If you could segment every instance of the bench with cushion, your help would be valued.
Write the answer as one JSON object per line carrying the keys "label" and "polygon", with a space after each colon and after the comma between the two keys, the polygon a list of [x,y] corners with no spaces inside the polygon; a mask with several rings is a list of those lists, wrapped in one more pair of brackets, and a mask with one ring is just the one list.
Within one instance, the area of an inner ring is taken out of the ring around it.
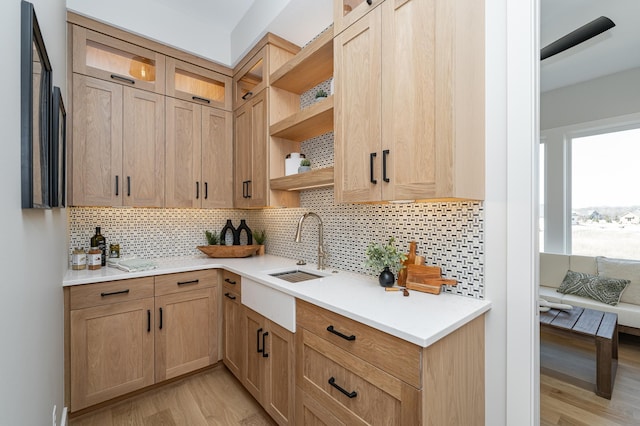
{"label": "bench with cushion", "polygon": [[[560,303],[614,313],[618,314],[619,331],[640,336],[640,261],[595,257],[572,255],[540,253],[540,278],[539,297],[550,302]],[[576,272],[591,274],[609,278],[630,280],[630,282],[622,293],[619,303],[613,305],[601,302],[588,297],[579,296],[574,294],[564,294],[557,291],[563,282],[569,270]]]}

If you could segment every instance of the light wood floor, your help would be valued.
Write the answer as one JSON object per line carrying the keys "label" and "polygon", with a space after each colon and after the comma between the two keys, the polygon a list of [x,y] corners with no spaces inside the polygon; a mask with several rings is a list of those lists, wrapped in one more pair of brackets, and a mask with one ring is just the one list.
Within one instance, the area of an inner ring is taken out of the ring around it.
{"label": "light wood floor", "polygon": [[153,390],[99,410],[70,420],[70,426],[173,426],[183,425],[187,426],[214,425],[271,426],[275,424],[259,405],[226,368],[222,364],[212,369]]}
{"label": "light wood floor", "polygon": [[[640,425],[640,338],[633,336],[621,335],[619,349],[619,362],[611,400],[599,397],[591,390],[585,389],[547,375],[541,374],[540,405],[541,426],[574,425],[595,426]],[[562,345],[569,345],[578,350],[589,347],[584,343],[577,343],[564,340]],[[556,336],[545,335],[544,339],[553,343],[553,339],[563,340]]]}

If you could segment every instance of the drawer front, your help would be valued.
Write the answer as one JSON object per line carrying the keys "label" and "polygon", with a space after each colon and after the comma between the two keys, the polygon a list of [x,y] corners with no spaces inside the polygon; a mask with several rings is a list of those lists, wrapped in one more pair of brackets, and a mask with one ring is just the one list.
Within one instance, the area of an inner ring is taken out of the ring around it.
{"label": "drawer front", "polygon": [[156,296],[188,291],[196,289],[212,287],[217,285],[217,277],[218,275],[216,270],[204,270],[202,271],[196,271],[156,276],[155,279],[155,294]]}
{"label": "drawer front", "polygon": [[310,331],[339,347],[374,365],[417,388],[421,388],[421,357],[422,349],[418,346],[358,322],[303,301],[297,300],[296,319],[297,325]]}
{"label": "drawer front", "polygon": [[153,277],[146,277],[113,281],[102,283],[80,285],[70,287],[69,291],[70,299],[69,306],[71,310],[104,305],[126,301],[139,299],[153,297],[153,288],[154,281]]}
{"label": "drawer front", "polygon": [[224,270],[223,269],[222,275],[223,291],[225,292],[229,291],[241,295],[241,279],[240,275]]}
{"label": "drawer front", "polygon": [[419,424],[420,415],[419,402],[420,391],[361,359],[302,328],[298,333],[298,359],[297,382],[301,389],[315,400],[329,412],[347,424],[378,425],[412,425]]}

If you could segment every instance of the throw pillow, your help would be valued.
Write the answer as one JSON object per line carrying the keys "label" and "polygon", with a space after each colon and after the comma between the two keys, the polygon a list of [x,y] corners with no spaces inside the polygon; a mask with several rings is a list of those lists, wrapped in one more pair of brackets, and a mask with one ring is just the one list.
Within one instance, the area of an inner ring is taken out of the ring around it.
{"label": "throw pillow", "polygon": [[640,305],[640,261],[632,260],[620,259],[601,257],[597,257],[596,260],[598,275],[603,276],[613,277],[630,280],[630,283],[621,298],[621,302]]}
{"label": "throw pillow", "polygon": [[630,280],[611,278],[568,270],[562,283],[557,291],[566,294],[572,294],[583,297],[587,297],[597,301],[611,305],[617,305],[623,291],[630,282]]}

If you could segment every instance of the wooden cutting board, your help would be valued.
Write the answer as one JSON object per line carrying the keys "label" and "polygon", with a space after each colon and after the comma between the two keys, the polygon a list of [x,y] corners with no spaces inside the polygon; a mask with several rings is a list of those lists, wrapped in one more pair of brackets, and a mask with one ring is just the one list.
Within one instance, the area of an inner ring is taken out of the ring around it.
{"label": "wooden cutting board", "polygon": [[411,264],[407,266],[407,276],[406,281],[409,282],[420,283],[424,283],[428,279],[441,279],[441,267],[421,265]]}

